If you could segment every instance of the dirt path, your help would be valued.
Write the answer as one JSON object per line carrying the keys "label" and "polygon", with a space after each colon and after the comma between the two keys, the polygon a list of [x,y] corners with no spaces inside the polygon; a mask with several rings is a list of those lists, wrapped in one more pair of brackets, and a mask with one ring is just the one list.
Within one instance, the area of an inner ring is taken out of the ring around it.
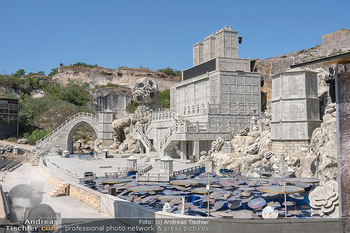
{"label": "dirt path", "polygon": [[9,142],[4,140],[0,140],[0,147],[5,147],[3,146],[10,144],[8,145],[13,145],[13,146],[17,145],[18,147],[19,148],[23,150],[27,150],[31,151],[36,148],[35,147],[34,145],[24,144],[19,144],[15,142]]}

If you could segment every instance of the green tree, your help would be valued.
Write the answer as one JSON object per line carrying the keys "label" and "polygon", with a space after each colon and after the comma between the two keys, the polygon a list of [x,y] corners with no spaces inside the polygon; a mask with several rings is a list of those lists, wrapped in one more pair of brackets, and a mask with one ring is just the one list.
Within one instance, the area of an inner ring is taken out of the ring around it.
{"label": "green tree", "polygon": [[0,75],[0,86],[3,87],[7,88],[14,87],[14,84],[15,86],[17,81],[18,83],[18,80],[14,80],[16,79],[8,75]]}
{"label": "green tree", "polygon": [[93,65],[84,63],[85,62],[78,62],[72,65],[73,66],[80,66],[92,68],[99,66],[97,64]]}
{"label": "green tree", "polygon": [[163,109],[164,108],[170,108],[170,90],[166,90],[164,91],[159,93],[159,99],[161,103]]}
{"label": "green tree", "polygon": [[169,76],[181,76],[181,72],[180,70],[176,70],[170,67],[166,67],[168,68],[160,69],[158,71],[163,73]]}
{"label": "green tree", "polygon": [[62,88],[62,87],[60,83],[52,83],[48,85],[46,85],[44,90],[46,91],[44,92],[51,94],[53,96],[54,96],[58,97],[60,92]]}
{"label": "green tree", "polygon": [[30,72],[27,74],[31,76],[40,75],[45,76],[45,72],[43,71],[39,71],[35,73],[34,72]]}
{"label": "green tree", "polygon": [[19,111],[20,131],[21,133],[34,131],[33,130],[37,127],[34,126],[34,120],[44,112],[48,110],[54,106],[54,105],[59,103],[56,101],[58,100],[53,97],[36,98],[36,99],[28,97],[28,98],[23,99],[19,102],[19,106],[20,112]]}
{"label": "green tree", "polygon": [[18,77],[19,78],[24,75],[25,75],[25,70],[23,69],[18,69],[20,70],[16,71],[17,72],[11,75],[14,77]]}
{"label": "green tree", "polygon": [[48,76],[52,76],[58,73],[58,68],[54,68],[53,70],[52,68]]}
{"label": "green tree", "polygon": [[58,95],[59,99],[65,100],[73,104],[80,106],[86,106],[89,101],[92,101],[93,97],[89,92],[87,88],[88,88],[89,84],[85,83],[86,84],[79,84],[70,80],[66,86],[62,88],[61,89]]}
{"label": "green tree", "polygon": [[36,129],[27,137],[29,144],[35,144],[35,142],[46,136],[49,133],[46,130],[42,129]]}

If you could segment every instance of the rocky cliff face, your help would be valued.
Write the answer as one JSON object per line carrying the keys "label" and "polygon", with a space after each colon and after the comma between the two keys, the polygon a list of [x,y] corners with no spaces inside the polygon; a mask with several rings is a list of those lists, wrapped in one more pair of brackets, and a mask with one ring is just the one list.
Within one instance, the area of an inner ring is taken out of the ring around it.
{"label": "rocky cliff face", "polygon": [[109,84],[117,84],[121,86],[125,86],[132,89],[134,85],[139,78],[146,77],[152,78],[158,85],[160,91],[168,90],[171,86],[180,81],[180,78],[172,78],[168,76],[163,73],[155,71],[150,71],[145,69],[127,68],[122,68],[114,69],[99,67],[91,68],[80,66],[63,66],[58,68],[58,73],[52,77],[54,81],[60,82],[64,84],[71,80],[80,82],[85,83],[89,83],[91,88],[94,88],[98,86],[106,86]]}
{"label": "rocky cliff face", "polygon": [[[314,47],[290,53],[275,57],[262,60],[257,60],[253,68],[256,71],[261,73],[264,80],[264,86],[262,89],[262,91],[267,93],[268,106],[270,106],[269,101],[271,98],[271,76],[284,71],[288,69],[293,64],[307,61],[318,58],[323,56],[334,55],[341,52],[345,52],[350,49],[350,30],[344,29],[333,33],[327,34],[322,37],[322,45],[317,45]],[[328,72],[328,66],[322,66],[322,62],[317,64],[307,66],[312,69],[322,68]]]}
{"label": "rocky cliff face", "polygon": [[171,77],[160,72],[143,69],[129,68],[123,68],[113,69],[100,67],[90,68],[82,66],[63,66],[58,68],[58,73],[53,76],[53,80],[65,84],[70,80],[83,83],[90,83],[90,92],[94,97],[94,101],[90,105],[94,111],[103,111],[107,109],[117,112],[117,114],[122,115],[126,114],[125,110],[127,105],[132,101],[131,89],[133,88],[138,79],[145,77],[152,78],[157,83],[159,91],[163,91],[168,89],[176,83],[182,80],[180,77]]}
{"label": "rocky cliff face", "polygon": [[127,114],[126,111],[126,106],[131,103],[132,99],[131,89],[126,87],[120,86],[116,87],[105,87],[95,88],[90,90],[91,93],[94,97],[94,101],[90,103],[89,104],[92,109],[96,112],[103,111],[107,109],[111,110],[120,114],[121,115]]}

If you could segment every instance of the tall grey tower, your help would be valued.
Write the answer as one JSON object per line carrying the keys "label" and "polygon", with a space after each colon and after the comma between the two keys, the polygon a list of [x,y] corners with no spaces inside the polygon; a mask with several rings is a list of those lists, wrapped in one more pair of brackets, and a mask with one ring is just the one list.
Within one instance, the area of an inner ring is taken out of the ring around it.
{"label": "tall grey tower", "polygon": [[212,33],[211,35],[205,37],[202,43],[201,40],[193,46],[193,66],[196,66],[200,64],[208,61],[212,59],[220,57],[231,58],[238,58],[238,47],[239,41],[238,32],[226,27],[222,29],[217,31],[216,34]]}

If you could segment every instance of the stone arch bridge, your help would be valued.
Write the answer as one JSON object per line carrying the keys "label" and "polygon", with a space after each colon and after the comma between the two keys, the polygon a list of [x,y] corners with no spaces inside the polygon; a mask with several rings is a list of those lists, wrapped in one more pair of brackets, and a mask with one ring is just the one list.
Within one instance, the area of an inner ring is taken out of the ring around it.
{"label": "stone arch bridge", "polygon": [[[56,129],[40,140],[36,142],[37,148],[44,151],[48,151],[52,148],[57,145],[63,150],[68,150],[71,154],[73,151],[73,146],[72,139],[75,132],[78,127],[84,122],[90,125],[93,129],[97,135],[97,139],[113,141],[112,135],[112,131],[111,127],[114,117],[112,112],[100,113],[100,117],[94,114],[82,112],[74,115],[68,119]],[[107,132],[107,137],[105,136]]]}

